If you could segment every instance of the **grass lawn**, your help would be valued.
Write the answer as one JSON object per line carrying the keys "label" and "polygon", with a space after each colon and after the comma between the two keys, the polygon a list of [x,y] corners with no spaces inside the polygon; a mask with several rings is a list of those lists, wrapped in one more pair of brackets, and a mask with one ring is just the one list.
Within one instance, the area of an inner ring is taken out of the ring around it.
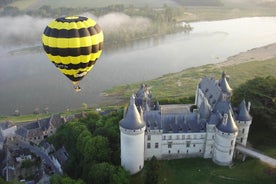
{"label": "grass lawn", "polygon": [[[272,183],[276,182],[276,170],[268,167],[256,159],[247,158],[244,162],[239,161],[235,161],[232,167],[228,167],[219,166],[213,163],[211,159],[195,158],[187,158],[178,160],[160,161],[160,168],[159,183],[174,184],[180,184],[185,183],[194,184],[207,184],[216,183],[233,184],[238,183],[236,184],[244,183],[242,184],[267,183]],[[132,177],[131,183],[136,184],[143,183],[143,177],[145,170],[145,168],[142,172],[137,174]]]}

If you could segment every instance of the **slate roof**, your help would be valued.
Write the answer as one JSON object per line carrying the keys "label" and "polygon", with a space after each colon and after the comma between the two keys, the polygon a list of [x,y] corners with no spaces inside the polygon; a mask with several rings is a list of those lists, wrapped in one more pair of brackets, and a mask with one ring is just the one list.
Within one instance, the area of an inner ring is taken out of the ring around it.
{"label": "slate roof", "polygon": [[212,78],[210,79],[206,77],[202,79],[201,80],[198,86],[204,94],[204,95],[207,99],[209,104],[212,106],[216,104],[216,102],[217,102],[221,99],[221,95],[222,95],[220,87],[218,85],[217,81]]}
{"label": "slate roof", "polygon": [[[177,111],[173,111],[170,113],[166,111],[165,110],[163,114],[162,111],[156,110],[157,111],[152,111],[144,112],[144,121],[146,122],[147,128],[148,129],[159,129],[163,131],[163,133],[173,133],[194,132],[198,132],[205,131],[206,123],[206,121],[202,120],[199,119],[199,114],[196,112],[192,113],[188,111],[175,113]],[[163,106],[161,104],[161,110]],[[165,109],[166,108],[168,110],[166,105]],[[186,107],[189,109],[187,105]]]}
{"label": "slate roof", "polygon": [[216,125],[217,129],[223,132],[228,133],[234,133],[238,131],[238,128],[234,120],[231,112],[229,108],[229,110],[227,114],[226,112],[223,117],[221,122]]}
{"label": "slate roof", "polygon": [[229,94],[232,94],[232,90],[228,83],[226,76],[226,73],[223,71],[221,78],[219,81],[219,85],[222,91]]}
{"label": "slate roof", "polygon": [[130,99],[130,103],[124,118],[119,122],[120,126],[126,129],[134,130],[142,128],[146,126],[145,122],[144,122],[139,113],[135,104],[135,98],[133,94],[132,97]]}
{"label": "slate roof", "polygon": [[246,107],[246,104],[244,99],[240,104],[238,109],[238,113],[237,120],[244,121],[248,121],[252,120],[252,118],[249,113]]}
{"label": "slate roof", "polygon": [[210,108],[211,110],[211,108],[206,98],[205,97],[201,104],[199,108],[200,118],[203,119],[209,119],[211,112]]}

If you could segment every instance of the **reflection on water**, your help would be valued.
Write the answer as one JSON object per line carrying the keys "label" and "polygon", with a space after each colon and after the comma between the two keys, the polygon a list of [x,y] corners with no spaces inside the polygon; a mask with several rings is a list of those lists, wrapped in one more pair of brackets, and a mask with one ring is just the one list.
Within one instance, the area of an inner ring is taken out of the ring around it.
{"label": "reflection on water", "polygon": [[68,108],[80,108],[84,102],[90,106],[101,101],[100,94],[102,91],[115,85],[124,84],[148,80],[169,73],[180,71],[186,68],[212,63],[221,62],[230,56],[257,47],[276,42],[276,19],[272,17],[257,18],[248,18],[219,21],[190,23],[194,30],[188,34],[184,33],[179,33],[160,38],[156,38],[139,41],[125,47],[105,50],[92,71],[81,81],[82,93],[76,93],[72,88],[71,82],[56,69],[53,64],[49,62],[46,56],[42,51],[41,46],[36,46],[29,48],[4,48],[0,49],[0,87],[0,114],[11,114],[17,109],[22,113],[30,113],[36,108],[40,108],[41,112],[46,106],[50,112],[62,111]]}

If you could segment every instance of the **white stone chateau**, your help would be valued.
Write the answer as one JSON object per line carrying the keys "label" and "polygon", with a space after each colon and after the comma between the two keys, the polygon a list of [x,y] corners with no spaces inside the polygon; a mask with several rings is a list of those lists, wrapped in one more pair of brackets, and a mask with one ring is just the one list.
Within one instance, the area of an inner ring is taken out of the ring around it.
{"label": "white stone chateau", "polygon": [[[236,143],[246,145],[250,126],[253,118],[249,115],[250,103],[246,106],[244,99],[237,108],[232,107],[230,102],[232,91],[228,83],[228,78],[223,71],[221,78],[217,80],[205,77],[199,82],[196,92],[195,104],[189,105],[182,104],[166,105],[161,105],[157,102],[153,103],[151,94],[145,85],[141,85],[140,89],[135,95],[131,96],[128,108],[125,112],[124,117],[120,122],[121,146],[121,165],[132,174],[139,172],[144,167],[144,160],[151,159],[153,155],[159,159],[173,159],[199,156],[197,157],[211,158],[217,164],[226,166],[232,163],[233,155]],[[197,109],[190,111],[191,105],[196,105]]]}

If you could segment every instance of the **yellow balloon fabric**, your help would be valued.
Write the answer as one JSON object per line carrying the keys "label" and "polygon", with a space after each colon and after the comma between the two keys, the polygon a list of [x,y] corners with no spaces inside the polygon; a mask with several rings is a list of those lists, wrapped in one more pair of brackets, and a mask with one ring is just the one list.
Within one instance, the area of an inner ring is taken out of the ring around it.
{"label": "yellow balloon fabric", "polygon": [[101,56],[103,45],[103,41],[104,39],[103,32],[99,25],[93,20],[89,18],[80,16],[72,16],[70,17],[61,17],[51,21],[45,29],[42,35],[42,41],[43,47],[50,61],[58,68],[60,72],[67,76],[71,81],[76,82],[80,81],[93,67],[97,60]]}

